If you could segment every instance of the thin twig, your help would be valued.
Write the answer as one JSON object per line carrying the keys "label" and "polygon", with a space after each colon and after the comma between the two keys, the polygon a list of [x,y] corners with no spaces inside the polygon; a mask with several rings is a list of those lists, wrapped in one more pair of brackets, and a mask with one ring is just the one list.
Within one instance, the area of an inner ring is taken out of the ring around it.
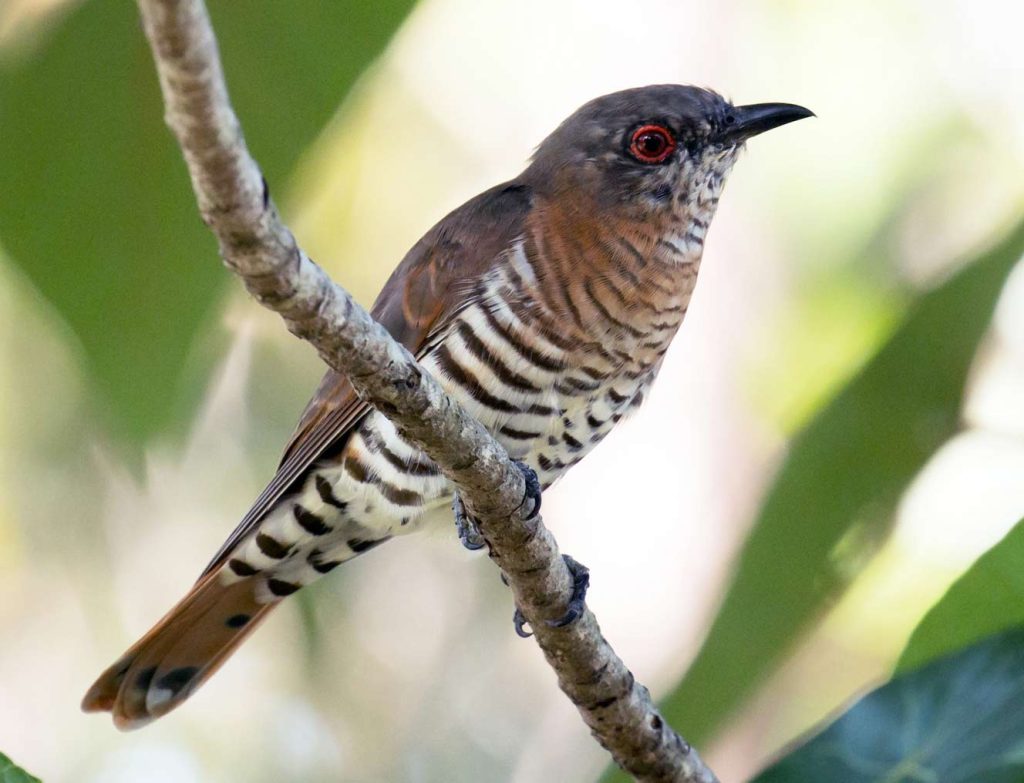
{"label": "thin twig", "polygon": [[641,781],[671,781],[675,783],[715,783],[716,778],[687,743],[666,724],[644,689],[610,647],[589,610],[567,627],[550,627],[546,621],[560,618],[572,593],[572,579],[550,531],[523,506],[524,478],[500,444],[453,400],[380,325],[303,252],[279,216],[258,167],[249,154],[223,78],[215,37],[202,0],[138,0],[163,92],[166,119],[184,153],[202,218],[217,238],[222,257],[260,303],[281,315],[290,331],[313,345],[329,366],[348,375],[358,393],[394,422],[402,436],[425,452],[454,484],[489,544],[491,556],[506,576],[516,603],[529,623],[562,688],[578,709],[597,740],[625,770]]}

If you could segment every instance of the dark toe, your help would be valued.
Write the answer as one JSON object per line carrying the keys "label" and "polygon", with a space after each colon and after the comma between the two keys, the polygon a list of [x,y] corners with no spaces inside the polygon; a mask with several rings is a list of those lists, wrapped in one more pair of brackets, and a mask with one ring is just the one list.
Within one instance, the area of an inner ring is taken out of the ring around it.
{"label": "dark toe", "polygon": [[573,578],[573,591],[565,613],[560,619],[547,621],[547,625],[551,627],[564,627],[570,625],[581,617],[586,609],[585,600],[590,580],[589,569],[568,555],[563,555],[563,559]]}
{"label": "dark toe", "polygon": [[515,465],[519,468],[523,475],[525,484],[525,491],[523,500],[520,507],[528,509],[525,519],[533,519],[539,514],[541,507],[542,488],[538,477],[536,473],[531,467],[520,461],[515,461]]}

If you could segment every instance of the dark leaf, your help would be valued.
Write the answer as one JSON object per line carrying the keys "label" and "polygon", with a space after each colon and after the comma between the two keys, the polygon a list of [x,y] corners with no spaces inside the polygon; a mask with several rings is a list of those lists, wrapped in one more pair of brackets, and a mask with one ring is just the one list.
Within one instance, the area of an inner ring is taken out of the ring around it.
{"label": "dark leaf", "polygon": [[1017,628],[936,661],[919,670],[898,677],[863,698],[827,728],[757,777],[752,783],[948,783],[1020,783],[1024,777],[1024,630]]}
{"label": "dark leaf", "polygon": [[914,631],[897,665],[897,671],[901,672],[916,668],[937,657],[970,644],[995,632],[1016,626],[1024,627],[1024,522],[1020,522],[997,544],[979,558],[950,588],[945,595],[925,616]]}
{"label": "dark leaf", "polygon": [[39,779],[29,774],[14,764],[11,760],[0,752],[0,783],[42,783]]}

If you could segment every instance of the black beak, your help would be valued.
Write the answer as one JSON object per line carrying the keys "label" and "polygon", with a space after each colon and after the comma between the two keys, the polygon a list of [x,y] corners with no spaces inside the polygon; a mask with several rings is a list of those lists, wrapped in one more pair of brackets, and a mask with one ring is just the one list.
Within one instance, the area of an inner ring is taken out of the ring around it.
{"label": "black beak", "polygon": [[765,103],[734,107],[726,116],[724,125],[720,133],[720,141],[738,143],[766,131],[797,120],[815,116],[812,111],[797,105],[781,103]]}

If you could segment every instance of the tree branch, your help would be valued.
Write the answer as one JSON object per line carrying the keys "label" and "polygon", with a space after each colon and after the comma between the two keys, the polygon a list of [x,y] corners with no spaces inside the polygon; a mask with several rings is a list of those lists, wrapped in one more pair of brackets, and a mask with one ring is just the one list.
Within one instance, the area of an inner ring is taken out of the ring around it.
{"label": "tree branch", "polygon": [[137,0],[154,57],[166,107],[165,117],[184,154],[202,217],[217,238],[221,256],[259,302],[281,315],[290,331],[313,345],[329,366],[348,375],[358,393],[394,422],[400,434],[432,458],[456,487],[488,543],[491,557],[505,574],[516,603],[529,623],[562,688],[577,708],[595,737],[623,769],[643,781],[671,781],[675,783],[716,783],[716,778],[687,743],[668,726],[652,703],[647,689],[638,683],[601,634],[596,619],[589,610],[567,627],[550,627],[547,622],[561,617],[572,593],[572,579],[552,535],[524,504],[525,479],[499,443],[455,402],[380,325],[303,252],[278,215],[258,167],[249,154],[223,78],[215,37],[202,0]]}

